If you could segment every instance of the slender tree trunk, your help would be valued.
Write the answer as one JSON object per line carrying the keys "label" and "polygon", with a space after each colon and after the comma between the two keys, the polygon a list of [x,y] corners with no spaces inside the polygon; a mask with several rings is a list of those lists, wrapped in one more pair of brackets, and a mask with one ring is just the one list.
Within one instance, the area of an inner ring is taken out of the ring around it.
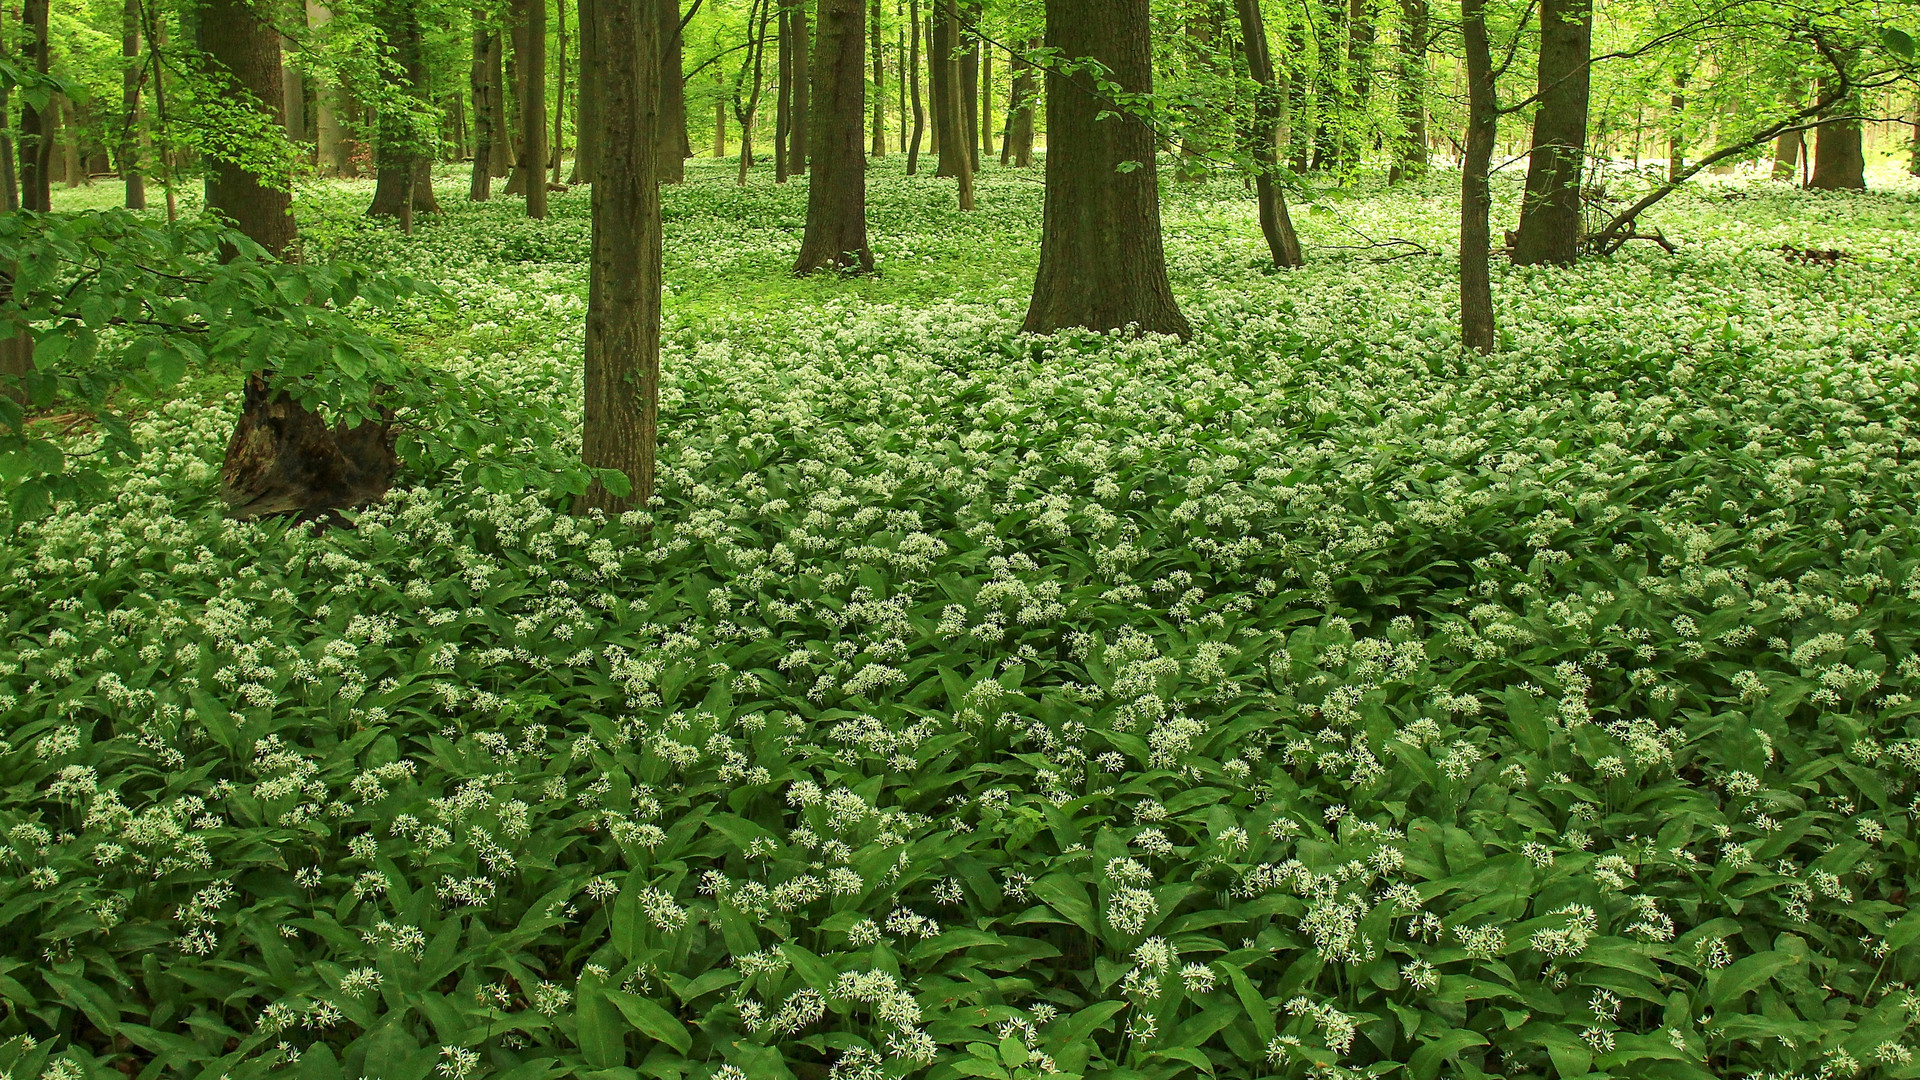
{"label": "slender tree trunk", "polygon": [[[1825,122],[1815,130],[1812,174],[1806,186],[1811,190],[1865,190],[1863,139],[1862,124],[1858,119]],[[1839,99],[1826,114],[1858,115],[1857,100],[1850,96]],[[1823,79],[1819,85],[1822,98],[1827,95],[1827,81]]]}
{"label": "slender tree trunk", "polygon": [[1519,265],[1571,265],[1577,260],[1582,238],[1581,188],[1588,127],[1593,0],[1542,0],[1540,7],[1541,44],[1538,62],[1539,106],[1533,126],[1529,167],[1512,260]]}
{"label": "slender tree trunk", "polygon": [[376,133],[376,188],[368,215],[401,218],[409,230],[413,213],[436,213],[438,209],[431,183],[431,155],[420,116],[431,109],[431,91],[417,0],[387,0],[379,13],[391,55],[394,82],[388,87],[388,104],[381,111]]}
{"label": "slender tree trunk", "polygon": [[[929,60],[940,73],[945,92],[936,120],[939,128],[940,168],[936,175],[951,175],[957,180],[959,209],[967,212],[975,208],[973,174],[966,123],[965,96],[961,91],[961,62],[954,48],[950,47],[943,53],[938,52]],[[946,39],[950,44],[957,40],[960,23],[958,0],[935,0],[941,19],[948,27]]]}
{"label": "slender tree trunk", "polygon": [[814,150],[805,236],[794,270],[802,276],[827,266],[845,272],[870,272],[875,267],[866,232],[865,163],[862,140],[866,101],[863,64],[865,0],[819,0],[817,38],[811,70],[814,85],[811,146]]}
{"label": "slender tree trunk", "polygon": [[1359,167],[1364,152],[1369,104],[1372,88],[1373,54],[1376,32],[1373,14],[1367,0],[1349,0],[1347,24],[1348,34],[1348,58],[1347,65],[1349,85],[1343,112],[1341,138],[1339,142],[1340,167],[1350,169]]}
{"label": "slender tree trunk", "polygon": [[956,41],[963,49],[960,61],[958,89],[962,111],[962,120],[971,171],[978,174],[980,167],[980,120],[979,116],[981,48],[977,33],[981,14],[979,0],[969,0],[962,9],[961,19],[956,25]]}
{"label": "slender tree trunk", "polygon": [[127,209],[146,209],[147,201],[139,151],[141,70],[140,47],[140,0],[125,0],[122,17],[122,55],[124,66],[122,78],[122,104],[117,152],[121,177],[125,188],[124,202]]}
{"label": "slender tree trunk", "polygon": [[716,84],[714,151],[713,155],[716,159],[725,158],[727,149],[726,126],[726,104],[724,98],[724,78],[716,67]]}
{"label": "slender tree trunk", "polygon": [[[279,121],[280,69],[279,35],[247,0],[207,0],[200,26],[200,43],[206,57],[207,75],[229,100],[248,100],[275,123]],[[261,177],[238,162],[209,153],[206,204],[227,214],[247,236],[276,256],[288,253],[296,236],[287,176]]]}
{"label": "slender tree trunk", "polygon": [[895,0],[896,14],[895,40],[896,74],[895,87],[897,112],[900,126],[896,144],[904,153],[911,136],[911,111],[908,99],[907,59],[908,55],[908,33],[905,6],[902,0]]}
{"label": "slender tree trunk", "polygon": [[784,184],[788,181],[789,156],[787,148],[791,132],[794,70],[793,57],[793,42],[791,30],[793,0],[781,0],[776,19],[777,32],[777,84],[775,98],[775,122],[773,140],[776,184]]}
{"label": "slender tree trunk", "polygon": [[555,7],[557,60],[556,67],[558,83],[552,122],[552,137],[549,149],[549,168],[552,184],[559,184],[561,179],[562,160],[564,156],[564,121],[567,91],[568,53],[565,0],[561,0]]}
{"label": "slender tree trunk", "polygon": [[[1154,132],[1145,119],[1113,109],[1084,74],[1066,74],[1050,68],[1046,78],[1049,141],[1040,261],[1025,330],[1043,335],[1073,325],[1102,331],[1131,326],[1143,331],[1191,337],[1191,328],[1175,302],[1166,272],[1161,229]],[[1154,88],[1148,0],[1046,0],[1046,46],[1063,58],[1090,58],[1105,66],[1121,91],[1150,96]]]}
{"label": "slender tree trunk", "polygon": [[618,513],[646,506],[654,490],[658,410],[662,261],[662,232],[656,162],[660,149],[662,36],[678,28],[662,25],[663,5],[642,0],[606,1],[594,5],[601,48],[600,173],[592,187],[593,226],[584,373],[583,463],[590,468],[616,471],[626,477],[627,493],[618,495],[596,479],[576,503],[576,512]]}
{"label": "slender tree trunk", "polygon": [[471,201],[488,201],[491,194],[491,167],[496,139],[503,134],[495,130],[493,97],[501,91],[493,81],[496,66],[494,51],[499,47],[499,39],[486,24],[484,11],[477,8],[472,10],[472,59],[470,69],[470,89],[473,102],[475,141],[469,196]]}
{"label": "slender tree trunk", "polygon": [[1007,133],[1003,147],[1002,163],[1021,168],[1031,167],[1034,139],[1034,117],[1038,86],[1033,67],[1026,54],[1037,45],[1033,42],[1025,42],[1014,60]]}
{"label": "slender tree trunk", "polygon": [[513,36],[519,72],[524,88],[519,110],[522,130],[517,180],[526,198],[527,217],[538,219],[546,217],[548,203],[544,167],[546,163],[546,9],[544,0],[514,0],[515,23]]}
{"label": "slender tree trunk", "polygon": [[[1212,151],[1206,131],[1213,110],[1208,104],[1191,109],[1181,140],[1181,161],[1175,173],[1178,179],[1196,182],[1205,179],[1207,172],[1204,160]],[[1215,12],[1211,6],[1193,10],[1188,16],[1185,26],[1187,52],[1192,57],[1195,68],[1204,73],[1212,73],[1214,66],[1214,40],[1216,36]]]}
{"label": "slender tree trunk", "polygon": [[[314,121],[316,141],[316,164],[322,175],[341,175],[343,171],[342,131],[336,101],[337,89],[324,81],[314,85]],[[317,31],[329,24],[333,16],[330,9],[315,0],[304,0],[307,25]],[[131,5],[137,5],[141,0],[126,0]]]}
{"label": "slender tree trunk", "polygon": [[[20,154],[19,183],[22,210],[51,211],[50,178],[55,118],[49,114],[53,106],[38,108],[23,96],[18,145]],[[26,65],[42,75],[48,74],[50,57],[48,42],[48,0],[24,0],[22,22],[25,35],[21,45],[22,57]]]}
{"label": "slender tree trunk", "polygon": [[1249,134],[1255,161],[1259,167],[1255,177],[1261,227],[1275,265],[1282,268],[1298,268],[1305,262],[1299,239],[1293,228],[1282,191],[1272,175],[1277,166],[1276,134],[1284,91],[1277,84],[1259,0],[1236,0],[1236,8],[1250,75],[1261,88]]}
{"label": "slender tree trunk", "polygon": [[788,171],[791,176],[808,174],[810,156],[809,133],[811,125],[811,77],[810,70],[811,34],[805,0],[800,0],[791,10],[791,25],[793,84],[789,132],[789,160]]}
{"label": "slender tree trunk", "polygon": [[515,128],[509,124],[509,102],[515,99],[514,89],[508,78],[507,57],[510,35],[505,27],[490,27],[491,45],[489,52],[490,67],[489,80],[492,89],[489,98],[491,119],[490,123],[494,136],[488,166],[489,176],[495,179],[511,178],[517,161]]}
{"label": "slender tree trunk", "polygon": [[1419,179],[1425,175],[1428,167],[1426,95],[1427,89],[1427,40],[1429,32],[1430,13],[1428,0],[1400,0],[1402,20],[1398,36],[1400,59],[1398,107],[1401,130],[1396,149],[1395,161],[1390,171],[1390,183]]}
{"label": "slender tree trunk", "polygon": [[742,186],[746,185],[749,172],[753,164],[753,137],[756,117],[764,80],[764,59],[769,25],[773,14],[773,0],[755,0],[749,15],[749,32],[753,33],[753,21],[757,12],[759,30],[752,38],[749,60],[742,70],[742,78],[750,69],[752,78],[751,90],[744,103],[740,103],[738,83],[735,89],[735,115],[741,127],[741,149],[737,182]]}
{"label": "slender tree trunk", "polygon": [[595,170],[600,61],[594,5],[598,0],[577,0],[579,75],[575,106],[576,124],[576,146],[573,166],[568,182],[573,184],[592,183]]}
{"label": "slender tree trunk", "polygon": [[[1289,169],[1296,174],[1308,171],[1318,129],[1319,118],[1309,113],[1310,89],[1305,76],[1289,79],[1288,115],[1291,119],[1289,138]],[[1288,30],[1288,55],[1299,57],[1305,55],[1306,41],[1304,32],[1297,22]]]}
{"label": "slender tree trunk", "polygon": [[924,31],[928,49],[927,70],[928,108],[930,115],[928,143],[929,152],[937,158],[940,152],[941,123],[938,118],[941,114],[939,98],[944,80],[943,69],[937,67],[935,56],[941,54],[936,41],[941,32],[940,20],[935,13],[940,6],[942,0],[928,0],[929,10]]}
{"label": "slender tree trunk", "polygon": [[1920,176],[1920,98],[1916,98],[1915,118],[1913,126],[1914,130],[1910,144],[1909,153],[1908,170],[1910,175]]}
{"label": "slender tree trunk", "polygon": [[283,59],[282,80],[283,121],[289,140],[302,141],[306,136],[305,89],[303,72],[289,59],[295,46],[293,39],[282,36]]}
{"label": "slender tree trunk", "polygon": [[1687,84],[1687,73],[1683,70],[1675,75],[1675,89],[1670,98],[1669,137],[1668,142],[1669,180],[1676,180],[1686,172],[1684,123],[1686,102],[1684,91]]}
{"label": "slender tree trunk", "polygon": [[921,144],[926,128],[926,116],[921,94],[920,71],[921,23],[918,0],[909,0],[911,34],[907,65],[908,83],[911,100],[912,131],[908,147],[907,175],[911,176],[917,173]]}
{"label": "slender tree trunk", "polygon": [[1803,146],[1803,132],[1795,131],[1776,137],[1771,175],[1773,179],[1791,181],[1795,179]]}
{"label": "slender tree trunk", "polygon": [[1462,342],[1465,347],[1487,354],[1494,348],[1495,331],[1490,279],[1491,211],[1490,167],[1496,139],[1498,118],[1494,72],[1484,10],[1485,0],[1462,0],[1462,25],[1465,48],[1469,112],[1462,167],[1460,250],[1460,293]]}
{"label": "slender tree trunk", "polygon": [[684,46],[681,31],[680,0],[656,0],[662,7],[657,17],[661,27],[661,54],[659,82],[661,122],[659,130],[661,144],[657,158],[658,181],[678,185],[685,181],[685,160],[691,153],[687,127],[684,76]]}
{"label": "slender tree trunk", "polygon": [[883,157],[887,155],[886,94],[881,0],[872,0],[870,15],[870,42],[874,98],[873,102],[871,154],[875,157]]}
{"label": "slender tree trunk", "polygon": [[64,94],[56,94],[53,100],[53,112],[57,126],[56,144],[59,149],[54,179],[62,180],[67,188],[78,188],[87,174],[80,146],[81,133],[73,102]]}

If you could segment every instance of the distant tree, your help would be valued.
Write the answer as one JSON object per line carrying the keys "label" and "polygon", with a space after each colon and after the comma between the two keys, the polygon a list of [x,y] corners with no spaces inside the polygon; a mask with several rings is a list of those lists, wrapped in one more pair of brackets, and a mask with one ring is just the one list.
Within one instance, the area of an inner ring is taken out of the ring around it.
{"label": "distant tree", "polygon": [[1276,267],[1298,268],[1305,262],[1300,242],[1290,219],[1284,197],[1273,175],[1277,168],[1276,135],[1285,92],[1277,83],[1259,0],[1236,0],[1235,6],[1250,75],[1260,89],[1249,131],[1252,155],[1256,166],[1255,181],[1260,224]]}
{"label": "distant tree", "polygon": [[867,236],[865,181],[866,161],[862,145],[866,85],[863,70],[865,0],[819,0],[817,36],[811,71],[813,81],[812,122],[813,167],[804,240],[794,270],[802,275],[827,267],[848,271],[870,272],[875,267]]}
{"label": "distant tree", "polygon": [[516,184],[526,196],[526,216],[537,219],[546,217],[548,204],[545,170],[547,162],[546,101],[546,0],[512,0],[512,38],[522,93],[520,97],[520,142]]}
{"label": "distant tree", "polygon": [[[51,211],[51,170],[55,103],[50,95],[37,96],[24,95],[18,136],[19,164],[18,178],[20,207],[26,211]],[[41,76],[48,75],[50,67],[49,30],[49,0],[24,0],[21,8],[24,33],[22,48],[24,64]]]}
{"label": "distant tree", "polygon": [[1577,259],[1582,242],[1581,197],[1582,173],[1587,148],[1593,9],[1593,0],[1542,0],[1539,7],[1538,108],[1534,121],[1528,171],[1512,261],[1520,265],[1571,264]]}
{"label": "distant tree", "polygon": [[411,227],[412,214],[437,212],[430,172],[438,116],[433,106],[418,0],[384,0],[376,11],[387,60],[379,67],[387,75],[374,143],[377,180],[369,215],[397,217]]}

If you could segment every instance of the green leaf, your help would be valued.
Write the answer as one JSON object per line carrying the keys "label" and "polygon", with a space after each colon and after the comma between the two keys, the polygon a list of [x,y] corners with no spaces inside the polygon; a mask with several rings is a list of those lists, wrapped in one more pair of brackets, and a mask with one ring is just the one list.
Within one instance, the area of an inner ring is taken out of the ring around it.
{"label": "green leaf", "polygon": [[1881,39],[1886,48],[1902,59],[1911,60],[1916,56],[1916,46],[1913,37],[1898,28],[1884,26],[1881,31]]}
{"label": "green leaf", "polygon": [[621,1011],[608,998],[608,993],[596,977],[581,978],[577,989],[575,1015],[577,1041],[589,1065],[596,1068],[611,1068],[625,1063],[624,1027],[620,1022]]}
{"label": "green leaf", "polygon": [[1489,1044],[1487,1038],[1476,1031],[1461,1029],[1450,1029],[1438,1038],[1424,1044],[1414,1051],[1408,1062],[1408,1074],[1416,1080],[1433,1080],[1438,1076],[1442,1063],[1453,1058],[1465,1049]]}
{"label": "green leaf", "polygon": [[671,1046],[682,1055],[688,1054],[692,1046],[692,1036],[681,1022],[662,1006],[648,998],[618,990],[605,991],[606,996],[636,1029],[650,1038]]}
{"label": "green leaf", "polygon": [[1782,971],[1804,961],[1805,956],[1777,951],[1769,951],[1745,957],[1719,972],[1712,980],[1711,1002],[1716,1009],[1736,1003],[1745,994],[1760,987]]}

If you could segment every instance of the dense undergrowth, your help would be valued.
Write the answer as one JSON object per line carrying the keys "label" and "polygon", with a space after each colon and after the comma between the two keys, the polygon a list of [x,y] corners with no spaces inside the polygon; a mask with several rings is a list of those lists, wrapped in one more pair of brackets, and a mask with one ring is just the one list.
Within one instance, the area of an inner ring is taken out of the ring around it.
{"label": "dense undergrowth", "polygon": [[[25,1077],[623,1077],[1458,1076],[1911,1076],[1920,1006],[1915,824],[1920,374],[1912,196],[1820,197],[1762,185],[1685,193],[1658,213],[1680,251],[1634,250],[1575,269],[1500,272],[1501,353],[1463,357],[1454,335],[1451,178],[1296,209],[1315,262],[1295,275],[1263,273],[1249,196],[1229,181],[1169,189],[1169,261],[1195,341],[1017,335],[1038,237],[1039,174],[989,171],[977,215],[893,167],[874,181],[878,280],[787,279],[804,189],[733,188],[716,169],[669,193],[662,503],[649,520],[574,521],[534,482],[575,455],[587,194],[558,195],[547,223],[456,198],[412,238],[360,221],[364,184],[302,192],[311,249],[423,274],[453,298],[391,325],[439,375],[446,397],[416,403],[419,446],[404,488],[345,530],[223,522],[210,495],[232,401],[155,403],[134,426],[148,450],[109,502],[65,506],[0,542],[1,1069]],[[1835,265],[1795,264],[1780,247],[1845,251]]]}

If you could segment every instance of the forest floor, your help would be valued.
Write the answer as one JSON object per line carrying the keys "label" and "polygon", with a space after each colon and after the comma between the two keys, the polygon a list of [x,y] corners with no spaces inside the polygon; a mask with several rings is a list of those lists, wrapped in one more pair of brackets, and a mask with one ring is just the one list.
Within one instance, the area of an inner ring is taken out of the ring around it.
{"label": "forest floor", "polygon": [[[1196,339],[1018,335],[1037,254],[1041,174],[988,169],[976,214],[889,158],[871,184],[877,278],[794,280],[805,188],[735,187],[721,162],[668,189],[661,504],[650,520],[576,521],[540,483],[576,457],[589,198],[577,188],[532,223],[514,199],[473,206],[452,174],[414,237],[363,219],[367,183],[304,185],[296,206],[312,252],[426,277],[444,290],[389,325],[441,379],[399,489],[349,529],[224,522],[212,493],[235,402],[219,370],[135,423],[148,451],[105,501],[66,507],[0,542],[0,854],[1,990],[0,1069],[32,1077],[50,1054],[99,1071],[116,1055],[156,1075],[261,1076],[299,1056],[299,1077],[584,1076],[873,1075],[934,1063],[938,1075],[1258,1076],[1405,1062],[1408,1074],[1745,1076],[1866,1064],[1912,1076],[1916,950],[1920,569],[1912,514],[1920,480],[1920,204],[1913,191],[1825,197],[1758,182],[1686,191],[1652,213],[1678,251],[1644,245],[1570,269],[1495,269],[1501,350],[1462,356],[1455,324],[1456,177],[1324,196],[1295,210],[1311,265],[1272,273],[1240,184],[1172,185],[1165,202],[1169,270]],[[59,194],[63,208],[114,195],[104,186]],[[1495,221],[1512,222],[1518,185],[1503,183]]]}

